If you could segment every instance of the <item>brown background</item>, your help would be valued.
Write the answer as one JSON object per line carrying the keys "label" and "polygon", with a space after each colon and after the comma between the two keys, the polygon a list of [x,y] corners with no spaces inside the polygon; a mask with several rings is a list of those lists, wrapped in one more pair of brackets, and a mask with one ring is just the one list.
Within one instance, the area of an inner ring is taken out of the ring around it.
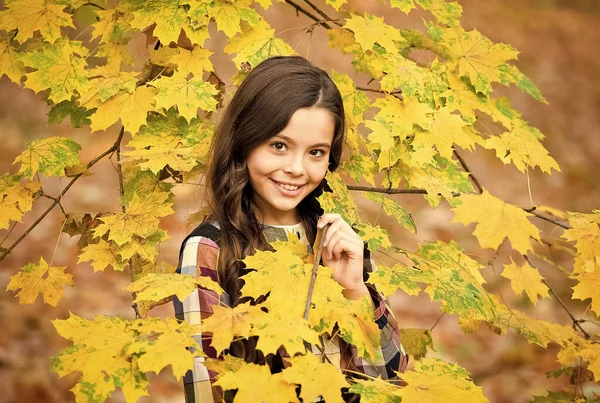
{"label": "brown background", "polygon": [[[462,24],[467,29],[476,28],[494,41],[511,44],[521,51],[517,66],[541,88],[550,105],[539,103],[513,87],[496,89],[497,94],[506,95],[527,120],[547,136],[544,144],[561,166],[562,172],[547,176],[536,170],[530,172],[531,190],[534,203],[571,211],[589,212],[600,205],[600,161],[600,86],[597,75],[600,70],[600,3],[593,0],[518,0],[491,1],[459,0],[464,9]],[[26,264],[43,256],[48,262],[54,255],[53,266],[67,266],[78,287],[66,289],[66,298],[54,309],[38,300],[32,305],[21,307],[13,293],[0,292],[0,402],[58,402],[75,400],[69,390],[78,376],[60,378],[48,370],[50,357],[69,344],[56,334],[50,320],[67,317],[69,311],[87,318],[106,313],[131,317],[131,297],[120,289],[128,283],[127,275],[110,270],[95,274],[88,264],[77,264],[77,238],[59,233],[64,216],[56,208],[0,265],[0,290],[5,289],[11,275]],[[432,332],[437,355],[466,367],[492,402],[523,402],[546,389],[570,386],[568,376],[548,381],[544,372],[560,368],[555,362],[557,345],[544,350],[513,334],[498,336],[484,329],[466,337],[456,325],[457,317],[446,314]],[[89,129],[71,129],[66,121],[59,125],[47,125],[48,107],[39,95],[21,88],[4,77],[0,81],[0,172],[16,172],[19,167],[10,165],[28,142],[36,138],[54,136],[71,136],[82,146],[81,159],[85,163],[111,146],[117,135],[116,125],[104,133],[89,134]],[[414,237],[388,219],[379,217],[378,224],[390,231],[394,245],[415,250],[417,243],[430,240],[456,240],[474,258],[485,264],[494,251],[481,251],[472,233],[473,227],[450,223],[453,215],[445,203],[433,211],[419,196],[396,196],[397,200],[411,212],[420,231]],[[278,3],[263,14],[281,34],[297,51],[325,69],[348,72],[361,84],[366,83],[366,75],[351,73],[350,57],[327,47],[325,30],[316,27],[312,39],[300,30],[313,22],[303,15],[297,16],[289,5]],[[530,205],[526,177],[511,166],[505,166],[489,151],[478,148],[472,153],[462,154],[484,187],[507,202],[523,206]],[[117,211],[119,207],[118,184],[114,163],[104,160],[93,168],[94,177],[80,179],[65,198],[63,205],[70,212]],[[482,270],[490,291],[501,291],[510,304],[540,318],[568,325],[569,319],[554,300],[544,299],[533,309],[527,300],[514,295],[499,274],[510,253],[505,243],[494,266]],[[176,214],[162,221],[161,228],[168,230],[171,238],[161,246],[160,259],[175,265],[179,245],[187,230],[185,224],[189,215],[199,209],[198,190],[190,186],[177,189]],[[428,296],[409,297],[399,292],[392,300],[401,327],[429,328],[440,318],[440,305],[429,301]],[[408,17],[378,1],[349,1],[354,12],[366,11],[385,17],[386,23],[401,27],[422,28],[421,17],[426,15],[415,10]],[[182,387],[166,369],[153,380],[147,402],[182,402]],[[219,32],[206,44],[217,53],[211,59],[222,77],[231,77],[234,65],[222,51],[227,38]],[[51,201],[42,198],[1,245],[7,248],[46,208]],[[540,264],[540,270],[561,297],[569,300],[571,283],[550,266]],[[379,207],[360,199],[364,219],[376,220]],[[50,194],[57,194],[68,180],[51,178],[43,188]],[[551,225],[537,222],[548,238],[558,237],[562,231]],[[587,305],[575,300],[568,303],[569,309],[579,318]],[[142,56],[148,53],[141,35],[130,46]],[[152,314],[162,316],[173,315],[170,306],[153,310]],[[319,0],[317,4],[333,18],[337,14]],[[598,333],[599,327],[586,323],[586,331]],[[116,392],[111,400],[123,401],[122,393]],[[584,389],[589,393],[595,387],[588,383]],[[8,235],[0,230],[0,241]],[[385,256],[379,255],[383,263],[389,263]],[[570,269],[570,261],[560,258]]]}

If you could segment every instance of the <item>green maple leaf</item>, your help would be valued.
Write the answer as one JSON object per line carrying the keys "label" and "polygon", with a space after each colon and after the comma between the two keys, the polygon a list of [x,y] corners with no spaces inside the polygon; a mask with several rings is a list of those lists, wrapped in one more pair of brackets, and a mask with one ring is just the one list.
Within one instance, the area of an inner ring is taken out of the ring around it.
{"label": "green maple leaf", "polygon": [[50,137],[49,138],[34,140],[27,145],[27,149],[17,156],[13,164],[21,162],[21,166],[18,172],[30,179],[32,178],[37,171],[46,176],[65,176],[65,167],[81,165],[78,153],[82,147],[70,138]]}
{"label": "green maple leaf", "polygon": [[79,106],[73,101],[62,101],[51,108],[48,114],[48,123],[53,124],[60,124],[68,115],[70,118],[71,127],[76,128],[86,126],[91,124],[90,116],[94,113],[93,110],[89,110],[83,107]]}
{"label": "green maple leaf", "polygon": [[162,77],[152,83],[158,89],[158,93],[155,97],[157,108],[163,108],[168,109],[175,104],[178,108],[179,114],[184,117],[189,121],[193,118],[197,116],[197,109],[200,108],[208,112],[215,111],[218,103],[214,96],[218,94],[218,90],[211,84],[203,80],[201,76],[193,76],[183,73],[177,72],[170,77]]}
{"label": "green maple leaf", "polygon": [[84,58],[89,52],[80,42],[61,40],[56,41],[53,45],[46,44],[38,51],[23,54],[21,59],[25,66],[36,69],[36,71],[26,74],[27,79],[25,83],[26,87],[38,92],[50,89],[48,98],[56,103],[66,100],[70,100],[73,95],[82,94],[87,90],[88,74],[85,68],[87,64]]}

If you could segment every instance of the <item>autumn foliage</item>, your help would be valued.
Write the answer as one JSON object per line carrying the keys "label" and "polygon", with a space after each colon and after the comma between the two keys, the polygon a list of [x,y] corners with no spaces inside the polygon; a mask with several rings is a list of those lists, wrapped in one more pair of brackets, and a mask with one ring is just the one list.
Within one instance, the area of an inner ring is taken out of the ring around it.
{"label": "autumn foliage", "polygon": [[[215,307],[214,315],[198,329],[174,319],[164,320],[147,315],[150,308],[184,298],[198,285],[222,294],[220,286],[208,279],[174,274],[157,260],[157,248],[169,235],[158,227],[161,219],[173,214],[173,189],[202,177],[217,114],[249,71],[269,56],[295,54],[294,49],[276,34],[261,14],[272,5],[270,0],[124,0],[120,1],[6,0],[0,15],[0,75],[44,96],[50,106],[49,123],[59,123],[69,117],[72,127],[86,127],[97,136],[116,123],[122,128],[112,147],[91,161],[80,161],[81,146],[71,138],[53,137],[32,140],[14,162],[15,172],[0,175],[0,230],[28,231],[17,225],[44,193],[44,183],[51,177],[70,178],[52,208],[82,175],[93,175],[92,167],[101,159],[115,156],[120,180],[121,211],[81,216],[65,212],[64,232],[81,235],[79,262],[89,262],[95,272],[113,268],[132,279],[127,289],[135,298],[131,318],[100,316],[52,321],[57,333],[74,344],[52,358],[52,370],[61,375],[82,374],[72,391],[77,402],[105,401],[119,387],[129,403],[147,394],[147,374],[171,366],[174,375],[181,378],[192,365],[195,332],[212,333],[212,346],[220,353],[235,339],[258,337],[258,350],[270,355],[283,346],[290,355],[290,366],[278,374],[226,354],[223,361],[206,361],[209,368],[219,373],[217,383],[225,390],[237,390],[235,402],[297,401],[296,388],[302,401],[314,401],[321,395],[328,403],[341,401],[343,388],[360,395],[363,402],[420,401],[484,402],[488,400],[463,367],[427,356],[433,346],[427,329],[402,329],[402,341],[415,365],[401,376],[407,386],[368,377],[350,378],[305,349],[306,342],[319,345],[322,335],[336,331],[367,360],[375,360],[378,333],[367,300],[345,300],[328,267],[319,267],[308,318],[303,318],[315,256],[295,240],[274,243],[275,252],[258,252],[244,261],[253,270],[244,276],[243,296],[269,296],[260,306]],[[368,280],[388,297],[400,290],[412,296],[424,292],[447,314],[456,315],[463,330],[470,333],[485,325],[502,335],[511,329],[544,349],[552,342],[561,348],[557,358],[566,374],[586,367],[597,380],[600,376],[600,350],[596,336],[583,330],[574,316],[572,327],[537,319],[506,305],[501,296],[486,289],[480,269],[493,262],[479,262],[464,254],[458,242],[425,242],[415,250],[400,249],[382,227],[362,219],[354,197],[362,197],[380,205],[384,213],[414,234],[418,229],[410,214],[388,194],[420,193],[434,209],[441,203],[449,203],[456,223],[475,224],[473,233],[482,248],[497,249],[508,241],[515,257],[501,271],[517,295],[524,293],[533,304],[553,293],[530,258],[550,246],[538,223],[549,222],[561,230],[562,246],[573,254],[574,266],[564,274],[574,284],[572,298],[589,302],[588,317],[600,316],[600,215],[510,205],[479,186],[459,155],[478,146],[494,151],[503,164],[512,164],[523,173],[536,168],[548,174],[561,169],[542,144],[544,135],[526,122],[505,97],[495,96],[494,88],[513,85],[541,102],[546,102],[537,87],[512,62],[519,53],[510,45],[494,43],[476,30],[465,31],[460,24],[462,9],[458,3],[441,0],[389,0],[389,4],[407,14],[417,7],[427,12],[424,31],[391,26],[381,16],[352,13],[344,0],[328,0],[322,9],[286,0],[288,5],[311,15],[315,22],[305,30],[327,29],[330,46],[353,58],[354,69],[372,78],[368,88],[357,86],[351,75],[334,71],[330,74],[343,95],[348,123],[347,155],[337,172],[326,175],[330,191],[319,198],[324,211],[341,213],[357,230],[375,256],[379,250],[398,258],[394,266],[379,265]],[[41,296],[45,303],[56,306],[67,287],[78,287],[65,268],[35,257],[11,278],[7,288],[25,305]],[[229,37],[224,49],[238,68],[233,77],[222,77],[208,58],[214,53],[203,46],[214,28]],[[128,42],[142,31],[150,52],[141,69],[137,69]],[[584,399],[571,389],[536,398],[536,402]],[[76,27],[73,18],[84,12],[96,22]],[[19,245],[22,238],[0,251],[0,261]],[[428,63],[415,60],[415,51],[431,54]],[[483,119],[496,127],[495,132],[480,124]]]}

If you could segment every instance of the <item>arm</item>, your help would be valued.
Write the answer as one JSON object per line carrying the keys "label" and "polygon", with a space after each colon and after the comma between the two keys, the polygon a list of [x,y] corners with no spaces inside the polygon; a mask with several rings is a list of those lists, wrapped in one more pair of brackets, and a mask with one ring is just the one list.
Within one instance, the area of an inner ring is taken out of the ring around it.
{"label": "arm", "polygon": [[[186,240],[181,250],[177,273],[199,276],[209,276],[213,281],[218,281],[216,268],[218,256],[218,245],[209,238],[202,236],[194,236]],[[190,403],[221,402],[223,398],[221,389],[212,386],[215,374],[208,371],[204,364],[205,357],[195,357],[193,370],[188,371],[184,377],[184,387],[186,402]],[[182,302],[174,297],[175,316],[180,320],[184,320],[193,325],[199,325],[213,312],[212,306],[219,303],[219,297],[215,292],[199,287]],[[217,358],[216,351],[210,345],[210,338],[205,335],[198,333],[193,336],[204,353],[211,358]]]}

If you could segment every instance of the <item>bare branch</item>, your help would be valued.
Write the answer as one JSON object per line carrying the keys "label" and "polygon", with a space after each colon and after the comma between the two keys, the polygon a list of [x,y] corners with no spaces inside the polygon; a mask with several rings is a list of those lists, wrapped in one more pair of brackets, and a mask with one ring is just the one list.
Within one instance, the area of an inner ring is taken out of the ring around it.
{"label": "bare branch", "polygon": [[470,177],[477,189],[480,194],[484,191],[478,180],[471,171],[466,164],[466,163],[460,154],[453,147],[453,152],[456,157],[460,163],[464,171],[468,173]]}
{"label": "bare branch", "polygon": [[[73,177],[73,179],[68,183],[60,194],[46,210],[4,253],[0,257],[0,261],[2,261],[24,238],[46,217],[59,202],[74,184],[84,173],[80,173]],[[110,149],[101,154],[88,163],[87,168],[88,170],[90,168],[107,155],[114,153],[122,138],[123,131],[121,131],[117,140]]]}
{"label": "bare branch", "polygon": [[326,20],[332,22],[340,27],[344,25],[340,23],[336,20],[332,19],[320,9],[316,6],[309,0],[304,0],[306,4],[307,4],[320,15]]}
{"label": "bare branch", "polygon": [[[541,280],[546,286],[549,290],[552,295],[559,303],[570,317],[573,323],[573,328],[578,327],[580,331],[584,334],[585,339],[589,339],[590,335],[582,328],[580,324],[581,320],[576,319],[563,302],[560,298],[544,279]],[[527,256],[523,255],[526,261],[533,267],[535,267]]]}
{"label": "bare branch", "polygon": [[325,28],[328,29],[332,29],[332,27],[324,21],[323,21],[313,14],[303,8],[291,0],[285,0],[285,2],[295,8],[297,12],[300,12],[312,19],[316,22],[321,25]]}
{"label": "bare branch", "polygon": [[373,187],[359,186],[347,185],[348,190],[362,191],[391,194],[428,194],[426,190],[422,189],[415,189],[413,188],[399,189],[377,188]]}

